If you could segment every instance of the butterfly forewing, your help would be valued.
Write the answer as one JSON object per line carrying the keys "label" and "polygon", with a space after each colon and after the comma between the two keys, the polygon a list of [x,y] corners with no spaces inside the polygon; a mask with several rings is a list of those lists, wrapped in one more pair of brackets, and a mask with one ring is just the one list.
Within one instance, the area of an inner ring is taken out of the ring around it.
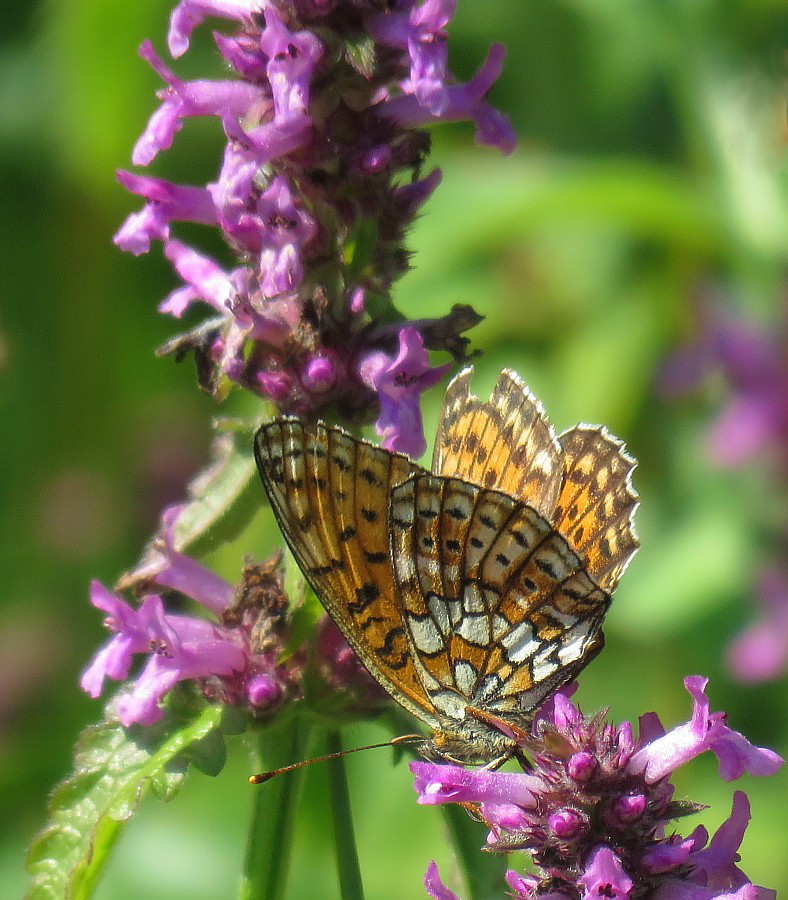
{"label": "butterfly forewing", "polygon": [[581,557],[586,560],[589,573],[600,586],[610,593],[614,590],[620,577],[639,545],[634,529],[633,516],[638,504],[638,497],[631,484],[631,475],[636,463],[625,451],[622,443],[600,427],[578,426],[561,434],[560,440],[564,455],[565,479],[553,517],[554,525]]}
{"label": "butterfly forewing", "polygon": [[[488,711],[524,715],[570,676],[591,648],[610,598],[584,572],[582,562],[558,533],[531,507],[505,495],[456,479],[424,474],[407,481],[392,491],[392,542],[395,578],[420,675],[438,711],[460,719],[466,704]],[[460,543],[448,552],[448,540]]]}
{"label": "butterfly forewing", "polygon": [[283,533],[310,584],[367,668],[407,709],[434,726],[436,720],[415,669],[396,594],[389,545],[388,507],[392,487],[421,469],[410,460],[357,439],[340,430],[319,424],[310,432],[296,419],[280,419],[262,427],[256,435],[255,450],[260,473]]}
{"label": "butterfly forewing", "polygon": [[528,503],[547,518],[552,513],[561,485],[562,471],[560,446],[541,405],[518,376],[509,369],[501,372],[489,401],[483,402],[469,392],[472,369],[465,369],[451,382],[446,392],[435,447],[432,470],[436,474],[458,477],[483,487],[496,489]]}

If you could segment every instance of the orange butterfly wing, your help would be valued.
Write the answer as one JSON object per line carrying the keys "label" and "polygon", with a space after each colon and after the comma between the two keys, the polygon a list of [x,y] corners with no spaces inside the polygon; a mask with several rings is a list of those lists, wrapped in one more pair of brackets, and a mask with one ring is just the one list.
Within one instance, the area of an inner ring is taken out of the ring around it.
{"label": "orange butterfly wing", "polygon": [[278,419],[259,428],[254,443],[259,471],[278,521],[292,551],[314,591],[370,672],[405,708],[434,727],[436,723],[431,704],[417,676],[396,593],[389,543],[389,498],[394,487],[422,469],[406,457],[382,449],[353,437],[340,429],[319,423],[311,432],[297,419]]}

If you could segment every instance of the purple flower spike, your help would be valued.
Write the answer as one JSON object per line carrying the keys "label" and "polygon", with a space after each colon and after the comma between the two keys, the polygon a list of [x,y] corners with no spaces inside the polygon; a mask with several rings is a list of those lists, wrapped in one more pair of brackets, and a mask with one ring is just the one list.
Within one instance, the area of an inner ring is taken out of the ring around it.
{"label": "purple flower spike", "polygon": [[694,700],[693,715],[689,722],[676,728],[637,751],[630,762],[630,770],[644,773],[646,781],[654,783],[665,777],[677,768],[706,750],[710,750],[718,756],[720,775],[726,782],[738,778],[746,771],[754,775],[770,775],[777,771],[783,763],[782,758],[771,750],[755,747],[742,735],[727,727],[724,713],[709,713],[709,701],[704,692],[709,679],[698,676],[689,676],[684,683]]}
{"label": "purple flower spike", "polygon": [[429,865],[424,878],[424,886],[428,895],[435,900],[460,900],[459,897],[442,883],[436,862],[432,861]]}
{"label": "purple flower spike", "polygon": [[426,446],[419,402],[421,393],[438,382],[450,370],[450,364],[430,369],[428,354],[424,346],[423,338],[415,328],[406,325],[399,333],[399,354],[393,359],[381,352],[372,354],[359,364],[359,373],[362,381],[377,392],[382,410],[376,424],[377,433],[382,437],[382,447],[406,453],[417,459],[424,453]]}
{"label": "purple flower spike", "polygon": [[579,880],[584,887],[586,897],[623,898],[629,897],[633,886],[633,881],[624,870],[619,858],[609,847],[601,847],[594,851],[586,868]]}
{"label": "purple flower spike", "polygon": [[[685,680],[696,704],[692,721],[665,734],[655,715],[641,717],[641,736],[636,742],[629,722],[614,726],[599,715],[587,717],[559,691],[539,709],[520,745],[533,761],[526,771],[517,774],[428,763],[411,763],[420,804],[459,803],[490,825],[486,851],[528,850],[537,872],[524,876],[510,870],[506,881],[520,900],[645,897],[666,900],[710,900],[721,897],[742,900],[768,900],[773,893],[753,886],[737,865],[739,847],[749,820],[749,804],[744,793],[736,792],[732,814],[710,842],[702,825],[685,838],[673,831],[675,820],[693,810],[675,802],[674,787],[666,780],[673,768],[707,748],[719,754],[723,777],[746,770],[760,774],[772,773],[780,763],[776,754],[753,747],[742,737],[725,726],[720,713],[710,714],[704,692],[706,680],[695,676]],[[665,757],[669,764],[656,769]]]}

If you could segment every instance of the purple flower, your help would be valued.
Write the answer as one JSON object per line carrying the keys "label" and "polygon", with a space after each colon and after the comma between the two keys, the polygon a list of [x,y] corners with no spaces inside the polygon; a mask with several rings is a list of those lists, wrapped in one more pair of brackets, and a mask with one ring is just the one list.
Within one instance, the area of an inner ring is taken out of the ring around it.
{"label": "purple flower", "polygon": [[115,236],[114,241],[121,249],[139,255],[149,251],[151,239],[165,241],[169,239],[171,221],[186,221],[209,225],[217,222],[216,212],[209,192],[203,188],[176,185],[168,181],[148,176],[142,176],[120,170],[116,173],[118,181],[131,192],[145,197],[148,201],[143,210],[128,217]]}
{"label": "purple flower", "polygon": [[459,900],[459,897],[442,883],[438,870],[437,864],[434,861],[430,863],[424,878],[424,886],[429,896],[437,900]]}
{"label": "purple flower", "polygon": [[376,430],[382,439],[382,447],[403,452],[417,459],[425,452],[426,445],[420,408],[420,396],[423,391],[436,384],[451,367],[446,365],[431,369],[423,338],[413,327],[406,326],[399,331],[399,353],[393,358],[380,351],[370,354],[359,363],[360,380],[377,393],[380,404],[380,415],[376,423]]}
{"label": "purple flower", "polygon": [[579,880],[583,887],[585,897],[624,898],[629,897],[633,887],[633,881],[626,873],[618,856],[608,847],[602,846],[592,852],[587,865]]}
{"label": "purple flower", "polygon": [[149,725],[161,718],[160,700],[180,680],[205,678],[209,676],[230,676],[245,669],[246,658],[244,649],[231,633],[207,622],[190,616],[165,615],[161,598],[155,595],[146,596],[138,610],[133,609],[119,597],[109,592],[99,582],[92,582],[91,603],[107,613],[106,624],[116,634],[98,654],[82,676],[81,685],[93,698],[100,696],[105,676],[120,681],[128,677],[133,655],[139,653],[151,653],[149,660],[130,691],[122,695],[117,706],[118,717],[124,726],[136,723]]}
{"label": "purple flower", "polygon": [[487,94],[502,71],[506,48],[499,44],[493,44],[487,58],[471,81],[463,85],[450,85],[445,88],[445,98],[440,116],[435,116],[418,101],[417,97],[406,95],[385,100],[381,105],[381,113],[406,128],[420,127],[434,120],[447,121],[457,121],[472,120],[476,126],[476,140],[480,145],[495,147],[508,156],[516,148],[516,135],[507,117],[496,110],[486,101]]}
{"label": "purple flower", "polygon": [[184,54],[189,46],[189,39],[193,30],[206,18],[210,16],[225,18],[244,23],[250,21],[252,14],[259,11],[262,4],[261,0],[181,0],[171,15],[168,43],[171,54],[176,58]]}
{"label": "purple flower", "polygon": [[667,779],[673,770],[707,748],[719,755],[721,776],[729,781],[747,771],[757,775],[771,774],[783,763],[774,752],[753,747],[744,737],[726,727],[722,713],[710,713],[704,691],[706,680],[695,675],[685,680],[695,702],[692,720],[665,734],[654,714],[641,717],[642,731],[637,739],[629,722],[615,727],[600,716],[585,717],[563,692],[554,694],[537,713],[521,748],[533,757],[533,768],[518,774],[423,762],[411,763],[420,804],[459,803],[476,811],[489,827],[487,850],[528,850],[538,870],[534,876],[508,872],[507,881],[518,897],[534,900],[548,890],[553,897],[616,897],[645,896],[707,898],[734,895],[740,898],[762,896],[735,864],[737,853],[750,814],[745,794],[736,792],[733,813],[706,848],[707,835],[701,825],[686,839],[672,831],[670,821],[691,811],[685,804],[673,802],[674,789]]}
{"label": "purple flower", "polygon": [[773,446],[782,454],[788,440],[788,358],[785,351],[785,340],[779,330],[770,333],[723,309],[706,302],[698,308],[698,338],[668,361],[662,383],[669,393],[678,394],[691,389],[711,370],[721,370],[730,385],[731,393],[726,405],[711,427],[707,440],[710,456],[721,466],[739,466]]}
{"label": "purple flower", "polygon": [[151,41],[145,41],[140,48],[140,54],[169,85],[158,94],[163,104],[151,118],[146,129],[135,145],[132,155],[133,162],[137,165],[148,165],[160,151],[170,148],[175,135],[182,126],[182,119],[195,116],[216,115],[229,124],[242,117],[259,98],[259,91],[255,86],[241,81],[206,81],[184,82],[176,77],[164,64],[153,48]]}
{"label": "purple flower", "polygon": [[759,617],[734,640],[729,650],[728,663],[733,674],[742,681],[757,682],[776,678],[784,672],[788,663],[788,571],[782,566],[773,566],[762,573],[756,589],[761,608]]}
{"label": "purple flower", "polygon": [[[122,725],[151,724],[162,717],[161,699],[180,681],[195,680],[209,697],[236,705],[244,705],[258,715],[268,715],[295,693],[298,666],[278,664],[278,657],[284,647],[284,635],[276,633],[282,613],[272,563],[246,567],[239,591],[196,561],[176,550],[174,535],[181,507],[170,507],[163,516],[161,535],[153,544],[150,562],[145,565],[146,582],[175,590],[201,605],[218,619],[212,622],[196,616],[166,613],[160,595],[147,594],[136,609],[95,581],[91,588],[91,603],[106,613],[105,624],[114,634],[83,673],[80,686],[94,699],[101,694],[106,677],[120,682],[128,678],[134,656],[147,653],[148,659],[130,688],[120,694],[115,710]],[[247,597],[247,576],[255,586],[265,577],[274,578],[272,591],[260,593],[258,610],[247,603],[239,613],[236,609],[236,596]],[[258,636],[265,629],[270,635],[267,645],[261,648]]]}
{"label": "purple flower", "polygon": [[706,750],[710,750],[718,756],[720,776],[726,781],[738,779],[745,771],[755,775],[770,775],[777,771],[783,763],[782,758],[771,750],[755,747],[742,735],[727,727],[725,713],[709,713],[709,701],[704,692],[709,679],[698,676],[688,676],[684,683],[694,702],[692,719],[687,723],[677,727],[663,736],[647,744],[635,753],[630,763],[630,771],[642,772],[647,782],[652,784],[664,778],[677,768]]}
{"label": "purple flower", "polygon": [[262,274],[260,285],[264,297],[271,297],[296,290],[300,285],[303,278],[302,247],[315,235],[316,227],[313,218],[295,205],[293,195],[286,178],[276,177],[259,199],[257,213],[263,225],[261,237],[260,270]]}

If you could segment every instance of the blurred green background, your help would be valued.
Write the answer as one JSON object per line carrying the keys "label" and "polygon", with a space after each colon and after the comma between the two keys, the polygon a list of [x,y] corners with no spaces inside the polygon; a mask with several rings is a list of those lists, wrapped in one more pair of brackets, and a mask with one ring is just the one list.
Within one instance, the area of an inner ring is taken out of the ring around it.
{"label": "blurred green background", "polygon": [[[781,502],[758,467],[735,473],[714,470],[703,453],[703,431],[725,394],[668,406],[655,389],[661,363],[689,331],[698,291],[718,292],[763,323],[775,320],[784,288],[788,233],[785,183],[784,58],[788,13],[779,0],[622,1],[618,0],[460,0],[449,44],[455,74],[467,79],[494,40],[505,41],[509,56],[492,101],[510,115],[520,135],[520,150],[509,159],[473,147],[469,125],[436,129],[434,158],[445,178],[410,237],[416,269],[399,284],[396,301],[406,315],[440,315],[456,302],[472,303],[487,318],[471,335],[484,354],[477,364],[476,392],[485,394],[503,364],[517,369],[538,393],[559,430],[580,421],[605,422],[637,455],[642,548],[624,579],[607,622],[608,648],[583,676],[579,698],[586,711],[608,706],[617,721],[654,708],[668,725],[686,719],[690,706],[681,678],[695,671],[710,676],[712,704],[755,743],[788,751],[788,692],[785,682],[754,688],[735,684],[724,671],[725,644],[750,617],[752,570],[769,550],[763,528]],[[130,149],[154,108],[157,79],[135,52],[144,37],[163,49],[170,4],[162,1],[53,0],[4,5],[0,52],[0,302],[0,528],[4,599],[0,631],[0,883],[4,897],[24,892],[23,848],[44,822],[47,791],[68,772],[75,735],[102,709],[78,690],[77,677],[105,633],[86,596],[90,577],[111,583],[135,560],[163,505],[181,497],[186,480],[207,458],[213,402],[196,391],[193,366],[154,358],[153,350],[176,330],[154,307],[177,281],[158,250],[137,260],[115,249],[110,237],[137,203],[115,183],[114,169],[129,166]],[[195,772],[170,806],[148,799],[122,839],[97,896],[103,898],[229,899],[235,895],[250,801],[248,751],[237,742],[228,767],[214,780]],[[348,759],[365,886],[372,900],[421,897],[421,876],[433,857],[449,881],[453,868],[437,810],[415,806],[411,775],[382,751]],[[753,820],[742,850],[744,869],[757,884],[788,889],[788,772],[739,782],[753,800]],[[325,774],[318,765],[308,773],[291,880],[291,898],[339,896],[330,843]],[[218,122],[191,121],[151,173],[191,184],[214,177],[222,141]],[[718,780],[714,759],[702,757],[677,774],[678,794],[711,806],[698,820],[713,828],[729,813],[733,787]],[[228,546],[210,561],[233,579],[246,553],[260,556],[277,540],[268,519],[260,520],[258,546]],[[219,72],[206,27],[176,71],[192,78]],[[373,722],[347,731],[347,747],[388,734]],[[427,434],[434,428],[440,388],[426,398]]]}

